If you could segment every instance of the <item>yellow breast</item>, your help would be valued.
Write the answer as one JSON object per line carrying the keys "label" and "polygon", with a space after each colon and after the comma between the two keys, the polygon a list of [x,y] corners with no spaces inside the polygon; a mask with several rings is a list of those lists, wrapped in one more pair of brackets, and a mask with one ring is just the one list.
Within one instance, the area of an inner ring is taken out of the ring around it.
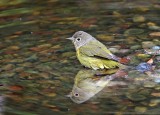
{"label": "yellow breast", "polygon": [[77,57],[81,64],[85,66],[86,67],[91,68],[95,70],[99,69],[103,69],[105,68],[108,69],[115,68],[120,64],[118,62],[111,60],[98,58],[96,57],[92,57],[85,55],[81,53],[80,52],[78,48],[76,52],[77,53]]}

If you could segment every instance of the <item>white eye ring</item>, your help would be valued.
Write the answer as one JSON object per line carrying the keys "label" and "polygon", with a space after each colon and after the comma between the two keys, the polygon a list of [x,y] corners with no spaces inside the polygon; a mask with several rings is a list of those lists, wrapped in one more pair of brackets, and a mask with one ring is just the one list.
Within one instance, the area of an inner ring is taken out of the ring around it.
{"label": "white eye ring", "polygon": [[76,96],[74,97],[79,97],[79,94],[77,93],[73,94]]}
{"label": "white eye ring", "polygon": [[79,37],[75,39],[78,41],[81,41],[81,38]]}

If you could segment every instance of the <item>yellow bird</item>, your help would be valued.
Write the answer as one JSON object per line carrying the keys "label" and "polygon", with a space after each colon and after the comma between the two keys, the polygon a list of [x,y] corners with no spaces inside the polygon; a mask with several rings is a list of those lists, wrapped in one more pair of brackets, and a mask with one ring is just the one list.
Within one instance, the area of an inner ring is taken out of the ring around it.
{"label": "yellow bird", "polygon": [[[84,70],[80,70],[77,74],[74,81],[74,85],[72,89],[72,90],[69,95],[66,96],[71,98],[70,99],[74,102],[79,104],[84,102],[88,100],[94,96],[95,96],[95,94],[99,93],[102,89],[108,85],[109,85],[110,81],[116,78],[117,77],[115,73],[113,73],[110,75],[103,75],[104,72],[97,70],[97,71],[89,69],[82,69]],[[98,73],[102,73],[102,75],[96,77],[95,75],[100,74]]]}
{"label": "yellow bird", "polygon": [[120,59],[120,58],[116,56],[109,51],[105,45],[100,42],[95,38],[89,34],[83,31],[77,31],[72,37],[68,38],[67,39],[71,40],[73,43],[75,47],[78,60],[80,61],[80,63],[86,67],[91,68],[95,70],[100,69],[110,69],[118,67],[126,68],[124,67],[126,66],[118,62]]}

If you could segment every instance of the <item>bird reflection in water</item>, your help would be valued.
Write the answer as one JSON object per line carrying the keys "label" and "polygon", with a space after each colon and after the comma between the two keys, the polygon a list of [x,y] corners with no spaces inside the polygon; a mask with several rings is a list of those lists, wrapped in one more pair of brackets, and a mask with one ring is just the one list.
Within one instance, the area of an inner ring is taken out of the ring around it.
{"label": "bird reflection in water", "polygon": [[117,77],[118,73],[117,75],[118,70],[117,72],[118,69],[104,70],[99,71],[101,70],[94,71],[96,70],[90,70],[82,69],[84,70],[80,70],[77,74],[74,81],[74,85],[71,92],[68,96],[72,101],[79,104],[84,102],[88,100],[103,89],[103,88],[107,86],[107,83],[108,85],[110,81]]}

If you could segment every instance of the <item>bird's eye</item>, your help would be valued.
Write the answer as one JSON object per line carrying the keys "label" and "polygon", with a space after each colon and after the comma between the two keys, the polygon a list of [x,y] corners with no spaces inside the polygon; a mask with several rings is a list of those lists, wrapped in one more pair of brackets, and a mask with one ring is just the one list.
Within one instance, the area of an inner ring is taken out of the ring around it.
{"label": "bird's eye", "polygon": [[79,94],[77,93],[73,94],[76,96],[74,97],[79,97]]}
{"label": "bird's eye", "polygon": [[82,39],[78,37],[76,40],[79,41]]}

